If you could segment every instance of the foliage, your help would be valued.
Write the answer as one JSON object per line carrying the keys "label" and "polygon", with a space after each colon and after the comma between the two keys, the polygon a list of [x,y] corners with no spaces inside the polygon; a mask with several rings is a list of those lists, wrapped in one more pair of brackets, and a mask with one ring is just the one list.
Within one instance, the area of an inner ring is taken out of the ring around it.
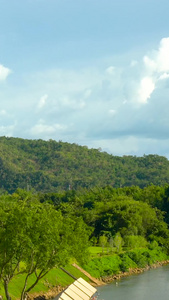
{"label": "foliage", "polygon": [[[53,287],[57,285],[60,286],[64,287],[70,285],[75,280],[59,268],[54,268],[47,273],[38,283],[32,290],[31,293],[35,293],[46,292]],[[24,283],[25,278],[25,274],[18,274],[20,275],[14,277],[11,281],[9,285],[9,289],[11,297],[15,300],[19,299],[20,295],[20,292]],[[71,265],[66,265],[64,268],[74,276],[77,278],[82,277],[84,280],[89,281],[88,277],[87,277],[82,273]],[[32,285],[35,280],[35,276],[31,275],[29,279],[29,285]],[[5,298],[5,293],[4,295],[3,285],[2,287],[0,283],[0,295],[2,295],[4,300]]]}
{"label": "foliage", "polygon": [[103,235],[99,237],[99,244],[102,248],[103,251],[104,247],[106,247],[107,243],[107,237],[104,235]]}
{"label": "foliage", "polygon": [[126,255],[136,263],[139,268],[143,268],[147,266],[147,265],[151,266],[153,264],[158,261],[164,261],[168,259],[168,256],[164,253],[160,247],[154,248],[156,249],[151,250],[147,248],[137,249],[130,251],[126,252]]}
{"label": "foliage", "polygon": [[88,263],[83,266],[85,270],[87,270],[91,275],[96,277],[98,278],[111,275],[117,274],[121,272],[125,272],[130,270],[128,269],[139,268],[145,268],[146,266],[150,266],[157,262],[162,261],[168,260],[168,256],[164,253],[160,247],[154,248],[156,249],[151,250],[147,248],[137,249],[122,253],[118,255],[117,254],[101,257],[91,259]]}
{"label": "foliage", "polygon": [[118,254],[119,253],[122,251],[122,247],[124,243],[123,238],[122,238],[120,233],[118,231],[115,236],[113,241],[114,243],[114,245]]}
{"label": "foliage", "polygon": [[85,146],[80,146],[76,144],[71,144],[59,141],[59,142],[52,140],[46,141],[40,140],[29,140],[17,138],[0,137],[0,171],[1,183],[0,188],[2,192],[7,191],[13,193],[18,187],[26,190],[35,189],[33,190],[49,193],[53,193],[71,189],[76,190],[83,188],[92,188],[96,186],[102,187],[109,185],[115,188],[126,187],[135,185],[143,188],[151,184],[162,186],[169,182],[169,163],[166,157],[155,155],[144,155],[143,157],[129,156],[120,157],[111,155],[105,152],[101,152],[100,149],[89,149]]}
{"label": "foliage", "polygon": [[130,268],[131,269],[137,268],[137,264],[126,254],[128,253],[124,253],[120,255],[121,259],[120,270],[123,272],[128,272]]}
{"label": "foliage", "polygon": [[84,269],[88,271],[91,275],[97,278],[99,278],[105,276],[116,274],[120,271],[120,267],[121,261],[120,257],[117,255],[112,255],[114,256],[110,256],[104,257],[106,256],[99,258],[94,258],[87,263],[89,264],[83,265]]}
{"label": "foliage", "polygon": [[[55,207],[57,210],[61,210],[64,216],[71,216],[82,217],[84,221],[91,229],[91,234],[90,238],[93,245],[97,243],[102,236],[106,238],[110,247],[114,250],[114,240],[117,233],[121,235],[122,241],[119,251],[121,251],[122,246],[131,248],[136,247],[145,247],[147,242],[155,241],[167,251],[169,252],[169,235],[168,224],[166,224],[168,212],[166,208],[166,215],[160,208],[165,206],[168,189],[167,187],[159,187],[151,186],[141,189],[138,187],[128,187],[115,189],[109,186],[102,188],[94,188],[89,190],[71,191],[52,194],[39,194],[40,201],[45,202],[45,201],[50,202],[54,200]],[[158,200],[159,199],[160,203],[157,208]]]}
{"label": "foliage", "polygon": [[[76,257],[80,261],[84,262],[87,256],[88,238],[89,234],[85,225],[82,220],[77,218],[73,220],[68,218],[64,219],[60,212],[56,211],[52,205],[47,203],[41,204],[35,196],[24,191],[20,191],[10,196],[4,196],[0,198],[0,279],[3,283],[7,299],[10,299],[8,288],[9,283],[12,278],[20,274],[26,274],[25,281],[22,288],[21,299],[25,299],[26,295],[49,271],[51,269],[56,266],[62,266],[66,264],[70,257]],[[29,286],[29,276],[34,275],[35,281]]]}
{"label": "foliage", "polygon": [[125,242],[125,247],[131,249],[143,247],[144,249],[147,245],[148,244],[146,239],[142,236],[134,235],[130,235],[132,236],[126,236],[124,240]]}

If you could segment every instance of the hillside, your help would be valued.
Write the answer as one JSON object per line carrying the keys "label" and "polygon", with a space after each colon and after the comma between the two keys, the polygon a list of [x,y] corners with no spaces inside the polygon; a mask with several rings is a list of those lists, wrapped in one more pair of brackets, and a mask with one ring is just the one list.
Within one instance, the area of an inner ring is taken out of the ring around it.
{"label": "hillside", "polygon": [[59,142],[52,140],[47,141],[39,140],[30,140],[15,138],[0,137],[0,188],[9,192],[13,192],[18,188],[35,189],[36,191],[49,192],[57,192],[62,190],[86,188],[90,188],[96,186],[101,187],[108,185],[116,188],[126,186],[136,185],[142,188],[150,184],[159,185],[163,185],[169,182],[169,161],[164,157],[156,155],[146,155],[142,157],[128,156],[119,157],[111,155],[98,149],[89,149],[85,146],[80,146],[76,144],[71,144],[59,141]]}

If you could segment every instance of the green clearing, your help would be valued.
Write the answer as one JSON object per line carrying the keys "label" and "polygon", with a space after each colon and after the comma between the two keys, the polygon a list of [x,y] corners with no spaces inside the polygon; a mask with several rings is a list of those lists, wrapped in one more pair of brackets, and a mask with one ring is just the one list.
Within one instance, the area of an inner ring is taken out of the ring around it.
{"label": "green clearing", "polygon": [[96,255],[103,252],[103,248],[102,247],[92,246],[94,247],[89,247],[89,251],[92,256],[95,255]]}
{"label": "green clearing", "polygon": [[[169,257],[163,253],[159,247],[156,249],[151,250],[146,248],[138,249],[133,250],[124,252],[119,255],[116,254],[112,255],[104,253],[102,247],[89,247],[89,251],[91,255],[87,264],[83,266],[85,270],[89,272],[93,277],[99,278],[102,276],[106,276],[110,275],[117,274],[122,271],[126,271],[130,268],[141,267],[145,267],[146,265],[150,265],[158,261],[162,261],[168,259]],[[73,283],[74,279],[67,274],[63,271],[58,268],[57,269],[53,269],[42,279],[39,282],[30,293],[41,292],[45,292],[57,285],[65,287]],[[9,292],[12,299],[15,300],[19,299],[21,290],[23,286],[25,275],[18,275],[13,279],[9,285]],[[89,282],[89,279],[82,273],[77,269],[71,265],[67,265],[64,269],[77,278],[81,277],[85,280]],[[4,291],[1,283],[0,288],[0,294],[5,298]],[[29,280],[29,284],[33,283],[35,279],[34,275],[32,275]],[[105,246],[105,252],[107,249]]]}
{"label": "green clearing", "polygon": [[[65,287],[73,283],[74,279],[60,269],[58,267],[57,269],[53,269],[42,279],[39,282],[32,290],[31,293],[40,292],[44,291],[45,292],[57,285]],[[20,296],[20,292],[22,288],[24,283],[25,275],[19,275],[17,276],[13,278],[13,279],[9,285],[9,292],[12,299],[15,300],[19,298]],[[75,277],[77,278],[81,277],[85,280],[89,282],[89,281],[88,277],[87,277],[77,269],[70,264],[65,267],[66,272],[67,271]],[[99,257],[101,253],[101,255],[106,255],[107,253],[107,248],[98,247],[94,246],[96,247],[89,247],[89,252],[91,256],[91,258],[95,257]],[[2,295],[5,299],[4,289],[1,282],[0,287],[0,295]],[[29,280],[29,285],[31,285],[35,280],[35,276],[33,275],[32,275]]]}
{"label": "green clearing", "polygon": [[115,246],[114,248],[106,247],[103,248],[98,246],[92,246],[94,247],[89,247],[89,252],[92,258],[94,257],[98,257],[104,255],[113,255],[111,254],[115,252]]}

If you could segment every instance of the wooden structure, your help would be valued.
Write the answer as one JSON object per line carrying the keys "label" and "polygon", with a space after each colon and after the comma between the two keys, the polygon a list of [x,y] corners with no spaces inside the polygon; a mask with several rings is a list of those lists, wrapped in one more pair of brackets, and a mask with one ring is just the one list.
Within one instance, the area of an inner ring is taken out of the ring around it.
{"label": "wooden structure", "polygon": [[83,279],[81,278],[79,278],[66,289],[63,291],[58,300],[92,300],[97,299],[96,292],[97,294],[97,290]]}

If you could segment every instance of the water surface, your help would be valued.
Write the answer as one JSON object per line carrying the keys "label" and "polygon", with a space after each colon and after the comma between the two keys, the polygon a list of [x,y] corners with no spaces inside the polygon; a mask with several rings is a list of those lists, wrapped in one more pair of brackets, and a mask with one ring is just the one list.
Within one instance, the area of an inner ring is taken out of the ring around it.
{"label": "water surface", "polygon": [[133,275],[122,279],[116,282],[103,286],[97,288],[99,293],[99,299],[109,300],[113,299],[118,300],[169,300],[169,265],[161,267],[154,269],[152,269],[138,275]]}

